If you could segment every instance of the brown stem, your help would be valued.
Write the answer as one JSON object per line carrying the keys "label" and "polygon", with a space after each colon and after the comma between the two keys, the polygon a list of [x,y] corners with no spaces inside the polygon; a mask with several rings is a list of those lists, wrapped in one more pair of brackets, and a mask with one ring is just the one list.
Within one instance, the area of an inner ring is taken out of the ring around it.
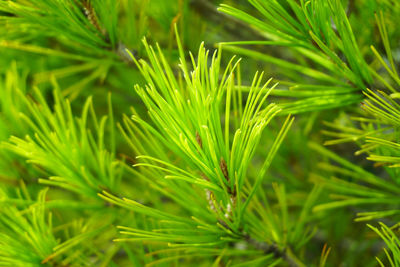
{"label": "brown stem", "polygon": [[269,254],[272,253],[276,259],[281,258],[285,260],[288,264],[291,267],[302,267],[306,266],[304,264],[300,262],[300,260],[296,258],[289,248],[282,249],[280,248],[275,244],[269,244],[265,242],[258,241],[246,234],[244,237],[245,241],[252,246],[258,250],[262,250],[265,254]]}

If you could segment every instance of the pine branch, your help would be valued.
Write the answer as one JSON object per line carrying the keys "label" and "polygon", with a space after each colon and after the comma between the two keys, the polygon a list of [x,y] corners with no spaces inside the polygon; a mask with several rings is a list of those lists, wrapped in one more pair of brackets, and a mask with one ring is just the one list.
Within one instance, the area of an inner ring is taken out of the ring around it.
{"label": "pine branch", "polygon": [[265,254],[269,254],[271,253],[273,254],[275,258],[279,259],[280,258],[284,259],[289,265],[291,267],[297,267],[306,266],[302,263],[290,252],[288,248],[281,249],[275,244],[270,244],[263,242],[258,241],[252,238],[248,235],[245,235],[244,238],[249,244],[253,246],[258,250],[262,250]]}

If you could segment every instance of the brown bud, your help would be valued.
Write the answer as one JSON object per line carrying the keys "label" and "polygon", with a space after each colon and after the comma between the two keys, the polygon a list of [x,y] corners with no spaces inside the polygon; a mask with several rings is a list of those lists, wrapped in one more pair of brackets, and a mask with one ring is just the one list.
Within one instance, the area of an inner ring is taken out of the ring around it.
{"label": "brown bud", "polygon": [[202,147],[202,140],[198,132],[196,130],[196,140],[200,147],[201,149]]}
{"label": "brown bud", "polygon": [[229,183],[229,178],[227,166],[226,162],[221,156],[220,163],[220,168],[224,176]]}
{"label": "brown bud", "polygon": [[204,174],[202,173],[200,174],[201,176],[204,180],[209,181],[208,177]]}

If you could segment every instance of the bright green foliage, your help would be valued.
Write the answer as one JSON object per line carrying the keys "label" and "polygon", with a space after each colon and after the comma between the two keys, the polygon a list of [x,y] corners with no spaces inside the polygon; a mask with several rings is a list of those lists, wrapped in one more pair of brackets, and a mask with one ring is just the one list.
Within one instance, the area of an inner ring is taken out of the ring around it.
{"label": "bright green foliage", "polygon": [[[209,66],[207,62],[209,52],[200,46],[197,61],[191,56],[193,72],[190,69],[180,48],[182,80],[176,80],[161,51],[156,51],[145,43],[151,65],[143,61],[137,63],[148,83],[144,88],[136,85],[136,90],[149,110],[149,114],[158,129],[154,128],[137,116],[132,117],[138,126],[126,122],[130,136],[130,144],[135,151],[146,154],[137,158],[141,161],[135,167],[153,168],[157,171],[147,171],[149,182],[158,184],[169,190],[159,190],[187,210],[191,217],[183,217],[167,212],[147,207],[128,199],[120,200],[105,192],[101,196],[110,202],[163,221],[159,228],[148,231],[127,227],[119,227],[122,234],[133,236],[120,239],[117,241],[134,241],[151,240],[168,243],[172,247],[186,248],[191,253],[190,247],[205,248],[212,246],[217,247],[220,254],[229,242],[238,242],[243,238],[253,240],[259,246],[264,246],[272,251],[278,243],[276,250],[287,249],[288,241],[285,232],[293,227],[293,244],[297,244],[305,238],[299,231],[301,227],[289,224],[285,191],[283,186],[274,185],[282,215],[276,222],[268,220],[273,218],[272,210],[259,209],[263,205],[269,205],[265,198],[263,202],[256,198],[258,189],[277,150],[293,120],[288,117],[264,162],[252,185],[247,180],[247,170],[260,139],[262,130],[280,110],[273,103],[262,107],[272,89],[268,87],[269,81],[259,90],[263,75],[255,76],[244,109],[239,109],[240,114],[231,119],[231,101],[236,105],[238,100],[243,98],[241,90],[234,90],[234,71],[238,63],[231,60],[227,68],[220,73],[220,53],[214,52]],[[153,151],[140,151],[142,146],[139,141],[141,136],[146,136],[153,147]],[[173,148],[174,155],[184,162],[176,164],[165,154],[166,148]],[[277,261],[276,257],[270,254],[267,258],[260,257],[259,261]],[[240,255],[253,254],[254,249],[242,251]],[[265,230],[257,228],[265,223],[270,226]],[[238,128],[230,135],[231,123]],[[224,126],[220,121],[221,116],[225,118]],[[255,240],[268,240],[265,244]]]}
{"label": "bright green foliage", "polygon": [[[39,194],[37,204],[33,205],[24,211],[12,206],[1,208],[1,230],[0,234],[1,238],[0,245],[0,264],[3,266],[37,266],[50,254],[57,243],[52,231],[51,213],[47,219],[44,203],[45,201],[46,189]],[[1,200],[8,199],[6,194],[3,190],[1,193]]]}
{"label": "bright green foliage", "polygon": [[400,266],[399,222],[400,218],[400,142],[400,78],[398,70],[400,32],[397,27],[400,14],[400,3],[394,0],[195,0],[0,0],[0,187],[0,266],[351,266]]}
{"label": "bright green foliage", "polygon": [[[172,247],[178,247],[192,253],[190,247],[205,248],[212,246],[220,248],[216,252],[224,254],[227,243],[238,242],[243,238],[249,240],[252,246],[257,248],[264,247],[266,251],[282,254],[295,264],[301,264],[291,253],[289,246],[296,245],[296,249],[301,248],[310,237],[309,232],[304,230],[307,214],[316,196],[317,190],[310,197],[301,214],[300,220],[296,223],[288,218],[288,205],[284,186],[273,185],[281,216],[274,218],[274,207],[262,209],[270,203],[258,191],[266,172],[281,142],[293,120],[288,117],[256,176],[248,177],[247,170],[260,139],[262,130],[279,110],[273,103],[262,107],[272,89],[268,89],[268,81],[262,88],[258,89],[263,76],[255,75],[244,109],[239,108],[239,114],[233,118],[230,106],[232,101],[234,108],[238,100],[243,98],[241,90],[234,90],[234,70],[238,63],[227,67],[220,76],[220,52],[213,53],[211,64],[207,64],[208,52],[201,45],[197,61],[191,56],[193,72],[189,70],[181,49],[181,69],[184,81],[175,79],[161,52],[157,56],[153,49],[145,43],[152,65],[142,61],[138,64],[148,82],[145,89],[136,85],[136,90],[148,108],[157,130],[138,117],[132,117],[140,127],[135,127],[127,122],[129,132],[134,133],[134,129],[144,129],[153,147],[158,148],[153,151],[140,151],[139,144],[131,141],[132,148],[147,155],[138,157],[141,161],[136,167],[149,167],[162,171],[148,172],[154,179],[162,179],[159,184],[169,189],[167,193],[162,191],[189,212],[191,218],[179,217],[173,214],[143,206],[136,202],[128,199],[120,200],[106,193],[102,197],[113,203],[164,221],[158,228],[148,231],[126,227],[120,227],[122,234],[134,236],[118,239],[120,241],[137,241],[145,239],[168,243]],[[185,163],[175,164],[164,154],[165,147],[178,148],[173,152]],[[277,261],[275,254],[251,261]],[[146,136],[142,131],[130,136],[130,140],[140,140],[139,136]],[[241,252],[242,256],[254,254],[253,249]],[[230,135],[231,123],[238,128]],[[220,121],[221,116],[225,118],[224,126]],[[192,183],[196,187],[190,187],[187,183]],[[152,153],[158,157],[146,156]],[[249,183],[248,178],[255,180]]]}
{"label": "bright green foliage", "polygon": [[[0,132],[1,140],[5,140],[12,134],[27,134],[25,127],[21,122],[19,118],[18,113],[25,110],[23,102],[15,93],[18,89],[25,94],[25,79],[18,72],[15,62],[10,64],[10,69],[0,78],[1,98],[1,104],[0,127],[1,131]],[[19,173],[12,168],[9,168],[15,158],[15,156],[3,150],[0,151],[2,160],[0,162],[3,177],[7,180],[17,180]],[[18,166],[18,168],[24,168],[24,166]]]}
{"label": "bright green foliage", "polygon": [[[344,8],[340,0],[321,1],[317,0],[307,1],[301,0],[273,1],[252,0],[248,1],[262,14],[262,20],[233,7],[225,5],[221,5],[220,11],[227,13],[255,27],[268,41],[259,40],[224,43],[224,49],[232,51],[270,63],[287,70],[286,72],[277,75],[284,75],[291,80],[289,91],[285,90],[274,92],[278,95],[307,99],[285,105],[287,112],[296,113],[348,105],[360,101],[360,96],[354,92],[363,90],[372,83],[372,76],[376,71],[368,66],[364,59],[364,55],[357,42]],[[293,63],[275,56],[268,55],[249,48],[237,47],[241,45],[254,45],[281,46],[292,52],[294,59],[300,63]],[[304,65],[304,61],[311,61],[310,66]]]}
{"label": "bright green foliage", "polygon": [[[376,162],[376,166],[380,165],[384,166],[389,176],[389,180],[385,180],[354,165],[329,152],[321,147],[313,146],[318,150],[347,168],[357,169],[359,175],[355,176],[352,172],[334,166],[324,165],[323,168],[328,169],[340,174],[360,179],[365,184],[369,184],[368,188],[355,183],[336,179],[329,182],[333,187],[341,188],[346,194],[358,195],[360,196],[364,194],[364,198],[352,198],[340,201],[322,205],[316,208],[316,209],[346,205],[369,204],[387,204],[383,211],[376,211],[360,212],[358,220],[368,220],[396,215],[400,212],[396,209],[397,197],[400,187],[399,188],[398,170],[400,159],[397,149],[399,148],[398,139],[399,134],[398,129],[400,121],[400,106],[397,102],[397,89],[400,85],[400,80],[396,70],[387,35],[382,14],[376,17],[376,18],[386,52],[388,56],[389,65],[386,63],[373,47],[372,48],[378,60],[384,67],[387,72],[394,82],[396,87],[388,86],[392,93],[388,94],[380,90],[374,91],[368,88],[365,93],[366,98],[363,102],[363,110],[366,112],[361,116],[355,116],[349,119],[345,119],[345,123],[326,123],[327,126],[337,131],[336,132],[326,131],[324,133],[335,138],[324,143],[330,145],[356,141],[360,146],[360,150],[354,153],[357,155],[367,154],[367,159]],[[355,191],[351,192],[350,188],[358,188],[359,194]],[[378,76],[384,81],[383,74]],[[393,208],[388,211],[388,207]]]}
{"label": "bright green foliage", "polygon": [[[62,203],[49,203],[46,199],[47,188],[42,190],[38,194],[38,200],[33,200],[29,194],[26,186],[22,184],[20,190],[16,191],[16,196],[12,197],[3,190],[1,192],[1,200],[3,207],[0,212],[1,216],[1,229],[0,234],[1,238],[0,245],[1,249],[0,256],[0,266],[52,266],[56,259],[61,264],[65,265],[73,262],[80,266],[89,266],[89,258],[92,253],[91,248],[83,244],[90,241],[97,235],[104,230],[109,220],[103,220],[99,227],[98,219],[95,215],[92,220],[85,223],[76,221],[62,226],[58,229],[54,228],[52,223],[53,219],[52,213],[46,211],[48,206],[58,206]],[[57,236],[57,232],[63,228],[75,234],[73,237],[68,237],[67,231],[63,237],[63,243]],[[65,255],[67,250],[71,254]],[[13,204],[17,206],[9,206]]]}
{"label": "bright green foliage", "polygon": [[[109,97],[110,109],[107,126],[107,117],[102,117],[99,121],[94,112],[91,99],[87,100],[83,108],[81,118],[73,118],[69,102],[61,99],[57,89],[54,93],[55,104],[53,113],[39,91],[35,90],[36,95],[35,102],[24,97],[20,91],[16,91],[25,102],[28,114],[20,114],[22,122],[29,126],[34,135],[23,138],[12,136],[9,143],[4,143],[3,147],[29,160],[29,162],[42,168],[51,175],[48,180],[40,179],[39,182],[50,185],[58,186],[88,196],[92,196],[102,189],[106,188],[111,191],[118,190],[123,169],[123,163],[115,160],[114,125],[111,107],[111,101]],[[111,143],[111,153],[105,147],[104,136],[108,127]],[[88,119],[89,115],[93,124],[93,131],[88,126]]]}
{"label": "bright green foliage", "polygon": [[[379,204],[387,206],[390,205],[397,206],[399,201],[397,196],[400,191],[398,183],[385,181],[379,177],[341,158],[337,155],[316,144],[309,144],[312,148],[340,165],[340,167],[325,162],[320,164],[320,168],[334,174],[330,177],[325,178],[316,174],[310,179],[317,184],[321,184],[335,192],[334,198],[338,200],[333,202],[321,204],[314,207],[315,211],[341,207],[345,206],[366,205],[370,206]],[[376,212],[370,212],[368,213],[359,213],[360,218],[356,220],[368,220],[380,217]],[[391,211],[385,215],[395,214],[397,212]],[[338,179],[337,176],[344,178],[348,176],[348,179]]]}
{"label": "bright green foliage", "polygon": [[[393,266],[400,266],[400,248],[399,250],[400,241],[394,231],[392,230],[384,224],[380,222],[381,229],[379,229],[370,225],[367,225],[382,238],[388,247],[388,250],[384,249],[387,257],[392,267]],[[380,259],[377,258],[377,259],[381,266],[385,266]]]}

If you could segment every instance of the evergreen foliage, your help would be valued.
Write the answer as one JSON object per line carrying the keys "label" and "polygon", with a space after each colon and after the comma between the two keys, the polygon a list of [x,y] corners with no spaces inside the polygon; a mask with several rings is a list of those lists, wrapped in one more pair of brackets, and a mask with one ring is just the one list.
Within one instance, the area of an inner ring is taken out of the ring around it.
{"label": "evergreen foliage", "polygon": [[0,250],[0,266],[363,266],[400,266],[400,149],[400,76],[398,72],[400,32],[397,25],[400,14],[400,2],[393,0],[222,0],[0,0]]}

